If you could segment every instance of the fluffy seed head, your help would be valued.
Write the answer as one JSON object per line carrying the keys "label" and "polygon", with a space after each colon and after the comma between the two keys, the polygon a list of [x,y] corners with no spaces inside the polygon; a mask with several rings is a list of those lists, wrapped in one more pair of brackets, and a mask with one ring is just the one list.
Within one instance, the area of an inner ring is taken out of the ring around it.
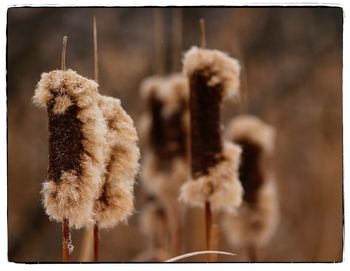
{"label": "fluffy seed head", "polygon": [[103,170],[103,147],[105,143],[106,128],[101,112],[98,107],[97,102],[98,92],[96,83],[81,76],[71,70],[55,70],[48,73],[43,73],[35,91],[33,102],[40,107],[47,108],[49,123],[49,162],[48,179],[43,185],[42,193],[44,206],[47,214],[53,219],[60,222],[65,218],[69,219],[71,226],[78,228],[93,223],[93,208],[100,182],[101,171]]}
{"label": "fluffy seed head", "polygon": [[107,124],[106,143],[104,151],[104,163],[106,166],[102,176],[102,185],[99,192],[99,196],[95,204],[95,218],[101,228],[111,228],[119,222],[124,221],[131,215],[134,209],[134,205],[133,200],[134,196],[133,187],[134,189],[135,178],[139,168],[139,162],[140,152],[137,143],[138,139],[135,127],[133,121],[130,117],[123,109],[119,99],[99,95],[98,100],[98,104],[103,114],[104,119]]}
{"label": "fluffy seed head", "polygon": [[230,140],[235,142],[243,140],[251,141],[252,143],[256,144],[262,148],[267,154],[271,154],[274,148],[275,134],[275,129],[270,125],[264,122],[260,119],[254,116],[250,115],[240,115],[230,121],[225,133],[225,137]]}
{"label": "fluffy seed head", "polygon": [[191,78],[192,74],[198,71],[207,71],[210,76],[210,80],[208,81],[208,85],[212,87],[219,85],[223,85],[223,93],[224,97],[230,97],[228,96],[239,97],[239,85],[240,67],[239,62],[235,59],[230,57],[226,54],[218,50],[206,49],[200,48],[193,46],[185,55],[183,61],[183,70],[184,74]]}
{"label": "fluffy seed head", "polygon": [[210,201],[213,210],[222,210],[231,213],[235,212],[236,208],[241,205],[243,189],[238,179],[238,169],[241,151],[240,147],[229,142],[225,142],[222,155],[222,160],[209,170],[208,174],[200,176],[194,180],[189,180],[181,187],[180,200],[191,206],[198,207],[203,207],[206,201]]}
{"label": "fluffy seed head", "polygon": [[187,164],[187,144],[186,140],[188,131],[188,111],[187,107],[188,91],[188,87],[187,78],[181,74],[174,74],[166,78],[152,77],[145,80],[141,87],[144,99],[146,99],[149,105],[149,109],[145,116],[147,126],[142,128],[148,134],[149,146],[146,150],[143,162],[142,179],[146,190],[152,194],[165,200],[166,201],[177,200],[180,185],[186,180],[188,175]]}

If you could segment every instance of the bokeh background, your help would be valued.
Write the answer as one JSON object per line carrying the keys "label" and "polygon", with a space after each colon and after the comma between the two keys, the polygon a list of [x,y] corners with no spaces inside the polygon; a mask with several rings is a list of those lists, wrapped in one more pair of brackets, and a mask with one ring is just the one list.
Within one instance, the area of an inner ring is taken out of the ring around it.
{"label": "bokeh background", "polygon": [[[243,106],[232,102],[224,103],[223,118],[224,125],[232,117],[242,112],[255,114],[277,128],[276,150],[273,162],[280,197],[281,223],[271,242],[261,253],[261,261],[325,261],[330,262],[342,260],[342,198],[342,34],[343,16],[341,8],[218,8],[208,7],[204,8],[183,8],[183,52],[199,41],[198,18],[206,18],[208,47],[223,50],[239,60],[242,65],[242,89],[248,98]],[[68,67],[89,78],[93,78],[92,16],[96,14],[98,25],[100,88],[101,93],[118,97],[129,114],[137,121],[145,108],[138,95],[140,82],[155,71],[155,62],[152,8],[10,8],[8,12],[7,83],[8,109],[8,247],[9,261],[61,261],[61,225],[50,221],[44,212],[39,191],[46,176],[48,151],[47,144],[47,113],[32,106],[31,97],[42,72],[60,68],[62,36],[68,35],[67,62]],[[131,261],[146,248],[145,238],[139,230],[139,217],[145,198],[141,185],[136,184],[136,212],[126,225],[120,225],[111,230],[101,232],[101,261]],[[198,209],[188,209],[186,217],[186,230],[184,252],[202,250],[204,246],[203,212]],[[171,72],[171,58],[173,50],[171,36],[172,8],[163,8],[167,72]],[[75,249],[71,256],[72,260],[79,260],[83,230],[73,230],[72,237]],[[219,261],[246,261],[245,256],[236,251],[239,255],[233,258],[220,256]],[[221,236],[220,250],[233,251]],[[187,261],[203,261],[206,257],[198,256]]]}

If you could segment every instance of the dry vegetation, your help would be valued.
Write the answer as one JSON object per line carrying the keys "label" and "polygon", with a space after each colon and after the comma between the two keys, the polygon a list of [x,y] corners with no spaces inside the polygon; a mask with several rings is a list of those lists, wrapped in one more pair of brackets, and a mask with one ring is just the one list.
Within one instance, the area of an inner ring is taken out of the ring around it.
{"label": "dry vegetation", "polygon": [[[176,66],[173,50],[171,9],[164,9],[164,57],[164,65],[156,61],[158,52],[154,50],[153,25],[153,9],[133,8],[94,9],[54,8],[12,8],[8,14],[8,213],[9,261],[61,261],[61,233],[59,224],[50,222],[41,203],[40,190],[48,168],[47,117],[45,112],[32,106],[31,97],[42,72],[58,69],[61,64],[61,39],[65,34],[70,38],[66,56],[66,66],[77,71],[86,78],[94,78],[92,27],[90,18],[95,14],[98,18],[99,40],[99,93],[121,99],[123,110],[116,99],[108,105],[96,99],[93,103],[105,119],[118,114],[124,123],[109,121],[111,130],[107,137],[110,144],[104,164],[113,161],[112,169],[118,180],[132,180],[136,169],[137,153],[124,161],[115,161],[117,151],[129,145],[120,144],[114,137],[130,124],[126,140],[136,141],[131,119],[137,124],[141,158],[148,157],[149,171],[148,177],[159,180],[156,187],[149,186],[142,180],[144,172],[137,178],[134,197],[135,211],[126,224],[120,223],[107,231],[100,231],[100,261],[164,260],[182,253],[206,249],[204,209],[186,207],[177,203],[173,190],[179,190],[180,183],[168,188],[161,180],[167,176],[182,183],[188,181],[184,172],[188,154],[183,148],[187,144],[176,132],[188,133],[187,112],[183,110],[181,94],[174,99],[175,87],[164,79],[162,87],[168,89],[167,96],[162,94],[159,102],[149,90],[141,98],[139,90],[142,80],[160,70],[166,74],[180,70],[180,56]],[[262,135],[257,139],[249,135],[244,138],[226,137],[252,153],[255,168],[247,171],[260,175],[239,174],[263,183],[273,175],[278,199],[279,225],[270,232],[266,242],[258,242],[256,235],[252,243],[238,244],[228,235],[240,233],[227,232],[227,222],[224,230],[219,230],[219,250],[236,252],[237,256],[219,256],[218,261],[244,261],[257,258],[263,261],[342,261],[342,77],[342,9],[331,8],[188,8],[183,10],[183,53],[199,43],[198,18],[205,17],[207,24],[206,47],[224,51],[241,63],[241,102],[227,101],[222,104],[221,124],[228,127],[231,119],[243,113],[255,115],[275,129],[274,151],[270,152]],[[161,141],[153,140],[150,121],[144,118],[156,103],[164,107],[166,132],[160,140],[174,140],[182,144],[161,146]],[[118,202],[112,201],[107,204],[113,211],[92,218],[107,226],[113,226],[131,214],[132,203],[119,209]],[[72,261],[80,261],[84,230],[71,230],[75,250],[70,256]],[[110,192],[125,190],[126,197],[132,198],[133,183],[128,183]],[[244,205],[257,201],[258,189],[242,198]],[[53,218],[58,220],[68,215],[74,220],[74,212],[65,213],[55,208]],[[214,213],[214,221],[221,225],[222,213]],[[206,254],[185,261],[206,261]],[[129,166],[130,173],[121,172],[131,160],[134,166]],[[102,222],[110,213],[116,220]],[[105,176],[103,181],[108,189],[109,176]],[[63,107],[55,106],[56,112],[64,111]],[[253,182],[252,188],[262,187]],[[78,226],[86,223],[76,220]]]}

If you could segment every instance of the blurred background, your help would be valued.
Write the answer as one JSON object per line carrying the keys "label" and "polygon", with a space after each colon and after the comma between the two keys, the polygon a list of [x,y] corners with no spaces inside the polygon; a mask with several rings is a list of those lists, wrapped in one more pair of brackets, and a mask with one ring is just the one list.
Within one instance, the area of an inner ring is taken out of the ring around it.
{"label": "blurred background", "polygon": [[[232,117],[242,112],[255,114],[277,128],[277,141],[273,165],[280,198],[281,222],[275,235],[267,247],[260,252],[262,261],[325,261],[330,262],[342,260],[342,225],[343,221],[342,202],[342,36],[343,14],[340,8],[209,8],[183,8],[183,52],[199,42],[198,18],[206,18],[207,47],[222,50],[240,61],[242,66],[241,84],[247,101],[243,106],[233,102],[226,102],[223,107],[223,124],[227,123]],[[100,81],[100,93],[120,98],[123,106],[136,122],[146,107],[139,100],[139,85],[144,78],[153,74],[155,70],[153,8],[9,8],[8,13],[7,81],[8,113],[8,250],[9,261],[32,262],[61,261],[61,225],[48,219],[41,204],[40,186],[45,179],[48,164],[47,123],[47,113],[32,106],[31,98],[41,73],[60,68],[62,37],[68,35],[66,66],[87,77],[93,79],[93,62],[92,17],[97,16]],[[134,260],[146,247],[146,238],[139,230],[139,216],[146,198],[139,181],[136,187],[136,211],[126,226],[122,224],[109,231],[101,231],[101,261],[125,262]],[[183,253],[202,249],[204,245],[203,210],[187,209]],[[164,46],[166,54],[166,71],[171,73],[171,61],[173,50],[171,35],[172,8],[163,8],[164,22]],[[79,261],[83,230],[72,230],[72,238],[75,249],[70,258],[74,261]],[[236,257],[220,256],[218,261],[246,261],[245,256],[232,249],[221,235],[219,249],[239,253]],[[207,257],[197,256],[186,261],[204,261]],[[178,67],[179,72],[182,64],[179,58]]]}

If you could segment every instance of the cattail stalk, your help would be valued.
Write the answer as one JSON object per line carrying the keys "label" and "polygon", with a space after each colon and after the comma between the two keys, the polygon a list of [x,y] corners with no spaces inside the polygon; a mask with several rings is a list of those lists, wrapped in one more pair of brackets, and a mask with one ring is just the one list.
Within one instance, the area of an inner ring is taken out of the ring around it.
{"label": "cattail stalk", "polygon": [[62,256],[63,262],[69,262],[69,225],[69,220],[65,218],[64,217],[62,224]]}
{"label": "cattail stalk", "polygon": [[177,71],[179,64],[179,59],[181,59],[182,42],[183,36],[182,31],[183,33],[183,21],[182,16],[183,18],[183,13],[182,8],[173,8],[172,11],[172,42],[173,46],[172,61],[172,68],[174,72]]}
{"label": "cattail stalk", "polygon": [[258,261],[257,248],[255,245],[251,245],[247,247],[248,257],[248,261],[251,262],[256,262]]}
{"label": "cattail stalk", "polygon": [[[94,14],[93,19],[93,34],[94,54],[94,79],[98,84],[98,77],[99,73],[98,64],[98,53],[97,34],[97,26],[96,17]],[[98,262],[99,260],[99,228],[98,221],[95,221],[94,230],[93,228],[94,252],[94,262]]]}
{"label": "cattail stalk", "polygon": [[79,257],[79,261],[82,262],[87,262],[92,261],[90,260],[94,258],[92,257],[93,249],[93,242],[94,244],[93,237],[93,229],[89,228],[85,228],[84,234],[82,238],[82,242],[81,249]]}
{"label": "cattail stalk", "polygon": [[93,19],[93,35],[94,53],[94,78],[97,83],[98,83],[99,73],[98,57],[98,53],[97,32],[97,26],[96,17],[94,14]]}
{"label": "cattail stalk", "polygon": [[[217,250],[219,246],[219,225],[217,224],[213,224],[211,228],[211,232],[210,233],[211,235],[209,247],[210,247],[210,250]],[[209,262],[216,262],[218,259],[218,254],[210,254],[210,257]]]}
{"label": "cattail stalk", "polygon": [[61,69],[64,70],[66,69],[66,52],[67,40],[67,36],[64,36],[63,39],[62,49],[61,64]]}
{"label": "cattail stalk", "polygon": [[[104,151],[104,156],[103,158],[105,167],[100,176],[102,183],[98,192],[94,207],[95,215],[94,220],[95,222],[93,231],[94,249],[94,262],[99,261],[99,233],[100,229],[114,227],[118,222],[125,221],[132,213],[134,209],[134,205],[133,201],[134,195],[133,187],[135,182],[135,178],[139,168],[139,161],[140,152],[137,144],[138,138],[133,121],[129,115],[123,110],[120,99],[99,95],[97,99],[98,106],[103,116],[103,123],[107,126],[107,130],[104,135],[105,143],[103,147]],[[94,17],[93,24],[94,50],[94,65],[95,81],[98,82],[98,65],[97,34],[96,17]]]}
{"label": "cattail stalk", "polygon": [[98,262],[99,260],[99,229],[98,222],[96,222],[94,226],[93,232],[94,240],[94,262]]}
{"label": "cattail stalk", "polygon": [[[62,227],[62,244],[63,250],[62,252],[63,262],[68,262],[69,260],[69,219],[65,218],[63,218]],[[67,40],[67,36],[63,36],[62,52],[61,65],[61,69],[64,70],[66,69],[66,64],[65,66],[66,60],[66,52]]]}
{"label": "cattail stalk", "polygon": [[200,47],[202,48],[206,48],[206,34],[205,21],[202,17],[199,21],[200,35]]}
{"label": "cattail stalk", "polygon": [[165,209],[169,227],[170,237],[170,242],[169,246],[172,254],[176,255],[180,252],[181,246],[181,210],[178,204],[178,196],[181,185],[188,179],[187,159],[188,111],[187,107],[188,91],[188,84],[185,76],[178,74],[174,74],[168,77],[154,77],[148,78],[141,84],[141,94],[149,106],[146,116],[149,124],[143,128],[147,131],[149,144],[144,156],[142,175],[142,182],[146,190],[158,199]]}
{"label": "cattail stalk", "polygon": [[[181,55],[183,34],[182,35],[183,29],[183,13],[182,8],[172,8],[172,44],[173,42],[172,67],[173,71],[176,72],[178,68],[179,63],[179,59],[181,59]],[[168,209],[168,213],[169,217],[173,217],[173,221],[171,229],[171,243],[172,251],[174,255],[178,255],[180,253],[181,247],[182,226],[181,213],[177,203],[174,210],[171,205]],[[188,139],[187,133],[182,136]],[[182,115],[186,114],[185,109]],[[187,145],[187,142],[184,143]]]}
{"label": "cattail stalk", "polygon": [[[213,210],[222,210],[233,213],[240,204],[242,199],[242,187],[238,179],[238,168],[240,152],[240,148],[228,142],[223,142],[221,138],[220,112],[222,100],[230,96],[238,96],[239,77],[240,67],[236,60],[217,50],[206,49],[205,28],[204,19],[199,20],[201,36],[201,48],[193,47],[185,54],[183,69],[189,78],[190,92],[189,108],[190,106],[191,170],[192,180],[185,183],[181,189],[180,199],[190,205],[204,207],[205,217],[206,246],[208,251],[211,245],[218,244],[218,240],[212,240],[213,216]],[[214,259],[208,256],[208,261]],[[215,234],[216,239],[219,234]]]}
{"label": "cattail stalk", "polygon": [[250,106],[249,88],[248,83],[246,62],[244,57],[241,53],[240,56],[241,54],[240,61],[241,59],[242,72],[241,81],[242,79],[241,90],[241,101],[239,104],[239,110],[240,114],[248,113]]}
{"label": "cattail stalk", "polygon": [[160,8],[155,8],[153,9],[154,29],[154,42],[156,58],[156,68],[157,74],[162,75],[165,73],[165,56],[164,35],[163,14],[163,10]]}
{"label": "cattail stalk", "polygon": [[49,156],[48,179],[43,184],[43,188],[41,192],[43,196],[43,202],[46,212],[52,219],[62,223],[63,241],[63,259],[68,260],[67,256],[71,250],[69,227],[80,228],[91,224],[95,199],[100,182],[100,173],[103,167],[103,156],[102,148],[105,140],[103,136],[106,130],[103,120],[102,114],[97,105],[98,87],[95,82],[83,77],[70,69],[66,70],[66,59],[65,55],[67,39],[65,36],[63,43],[61,62],[61,70],[55,70],[48,73],[43,73],[33,96],[33,102],[38,106],[47,109],[48,117],[49,147]]}
{"label": "cattail stalk", "polygon": [[239,169],[239,177],[245,192],[243,198],[243,205],[239,208],[236,216],[225,215],[223,222],[224,232],[227,238],[228,242],[237,247],[245,248],[249,261],[254,262],[259,261],[258,249],[266,244],[272,237],[278,222],[278,213],[277,192],[274,179],[266,164],[267,159],[273,153],[274,139],[274,128],[256,117],[249,115],[241,115],[231,120],[226,131],[226,138],[241,146],[242,152],[241,163]]}
{"label": "cattail stalk", "polygon": [[[211,240],[212,236],[211,235],[211,231],[213,224],[213,216],[210,201],[206,201],[205,204],[205,221],[206,241],[206,249],[210,251],[210,245],[213,241]],[[203,18],[199,20],[200,36],[201,37],[200,42],[201,48],[205,48],[206,46],[206,34],[205,25],[205,21]],[[216,135],[213,135],[217,138],[215,139],[218,143],[218,148],[220,148],[220,144],[221,140],[220,135],[216,133]],[[213,124],[217,126],[219,122],[219,116],[217,116],[217,118]],[[207,257],[209,263],[212,259],[210,254],[208,254]],[[219,108],[215,108],[217,109],[215,114],[218,114]],[[192,137],[193,140],[197,140],[196,139]],[[217,248],[213,248],[214,251]],[[193,111],[190,112],[193,113]]]}
{"label": "cattail stalk", "polygon": [[[205,220],[206,238],[206,249],[209,250],[210,250],[211,237],[211,230],[213,221],[211,207],[210,208],[210,203],[211,202],[207,201],[205,203]],[[209,261],[209,256],[208,259]]]}

